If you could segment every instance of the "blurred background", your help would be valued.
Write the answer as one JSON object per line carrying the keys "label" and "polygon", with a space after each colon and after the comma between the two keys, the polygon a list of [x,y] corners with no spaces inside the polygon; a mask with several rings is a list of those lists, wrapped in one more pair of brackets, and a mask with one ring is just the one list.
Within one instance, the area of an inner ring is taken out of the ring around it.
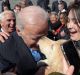
{"label": "blurred background", "polygon": [[[21,0],[9,0],[11,5],[11,8],[13,8],[15,4],[16,4]],[[69,6],[69,3],[73,1],[74,0],[63,0],[66,1]],[[54,0],[50,0],[50,2],[49,6],[51,7],[53,1],[56,1]],[[32,4],[36,4],[37,0],[30,0],[34,3]]]}

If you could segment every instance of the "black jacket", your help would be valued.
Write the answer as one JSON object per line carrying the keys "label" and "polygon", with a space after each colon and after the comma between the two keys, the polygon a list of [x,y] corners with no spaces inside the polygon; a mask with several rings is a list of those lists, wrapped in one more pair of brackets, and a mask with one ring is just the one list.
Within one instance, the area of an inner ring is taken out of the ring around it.
{"label": "black jacket", "polygon": [[36,63],[28,47],[26,46],[21,37],[18,36],[17,33],[14,32],[5,43],[0,43],[0,63],[4,65],[4,67],[2,68],[0,68],[1,71],[4,72],[6,71],[15,65],[17,68],[17,73],[20,75],[34,75],[34,73],[35,73],[37,68]]}

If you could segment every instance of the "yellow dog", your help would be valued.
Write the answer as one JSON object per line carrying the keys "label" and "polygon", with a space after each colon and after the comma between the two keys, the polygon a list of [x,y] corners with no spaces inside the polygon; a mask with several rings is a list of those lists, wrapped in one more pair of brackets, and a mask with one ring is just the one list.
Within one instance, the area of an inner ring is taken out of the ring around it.
{"label": "yellow dog", "polygon": [[38,64],[40,64],[42,62],[46,63],[49,67],[50,66],[53,72],[57,72],[61,73],[66,74],[67,68],[68,70],[69,65],[66,60],[63,53],[61,46],[63,43],[67,42],[67,40],[60,40],[56,41],[50,40],[50,39],[46,37],[42,37],[39,41],[38,43],[39,45],[40,50],[46,57],[46,59],[45,60],[41,60]]}

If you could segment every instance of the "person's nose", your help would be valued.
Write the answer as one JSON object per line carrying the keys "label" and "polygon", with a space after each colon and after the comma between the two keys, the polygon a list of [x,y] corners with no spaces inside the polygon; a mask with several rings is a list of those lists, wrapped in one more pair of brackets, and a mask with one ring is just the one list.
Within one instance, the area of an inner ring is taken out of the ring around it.
{"label": "person's nose", "polygon": [[11,20],[11,24],[14,24],[14,22],[15,21]]}
{"label": "person's nose", "polygon": [[15,23],[12,19],[11,21],[11,25],[12,27]]}
{"label": "person's nose", "polygon": [[73,26],[73,22],[71,21],[67,23],[67,28],[72,28]]}

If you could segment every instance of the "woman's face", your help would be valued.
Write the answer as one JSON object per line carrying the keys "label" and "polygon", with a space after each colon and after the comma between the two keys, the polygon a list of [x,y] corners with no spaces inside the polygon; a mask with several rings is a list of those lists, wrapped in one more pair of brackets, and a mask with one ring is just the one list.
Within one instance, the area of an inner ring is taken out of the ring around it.
{"label": "woman's face", "polygon": [[70,37],[71,39],[76,41],[80,40],[80,25],[77,20],[75,16],[75,14],[74,12],[73,14],[74,10],[70,10],[68,17],[68,19],[67,28],[68,28],[70,33]]}
{"label": "woman's face", "polygon": [[65,25],[66,23],[66,21],[64,17],[64,14],[61,14],[60,17],[60,21],[62,25]]}

